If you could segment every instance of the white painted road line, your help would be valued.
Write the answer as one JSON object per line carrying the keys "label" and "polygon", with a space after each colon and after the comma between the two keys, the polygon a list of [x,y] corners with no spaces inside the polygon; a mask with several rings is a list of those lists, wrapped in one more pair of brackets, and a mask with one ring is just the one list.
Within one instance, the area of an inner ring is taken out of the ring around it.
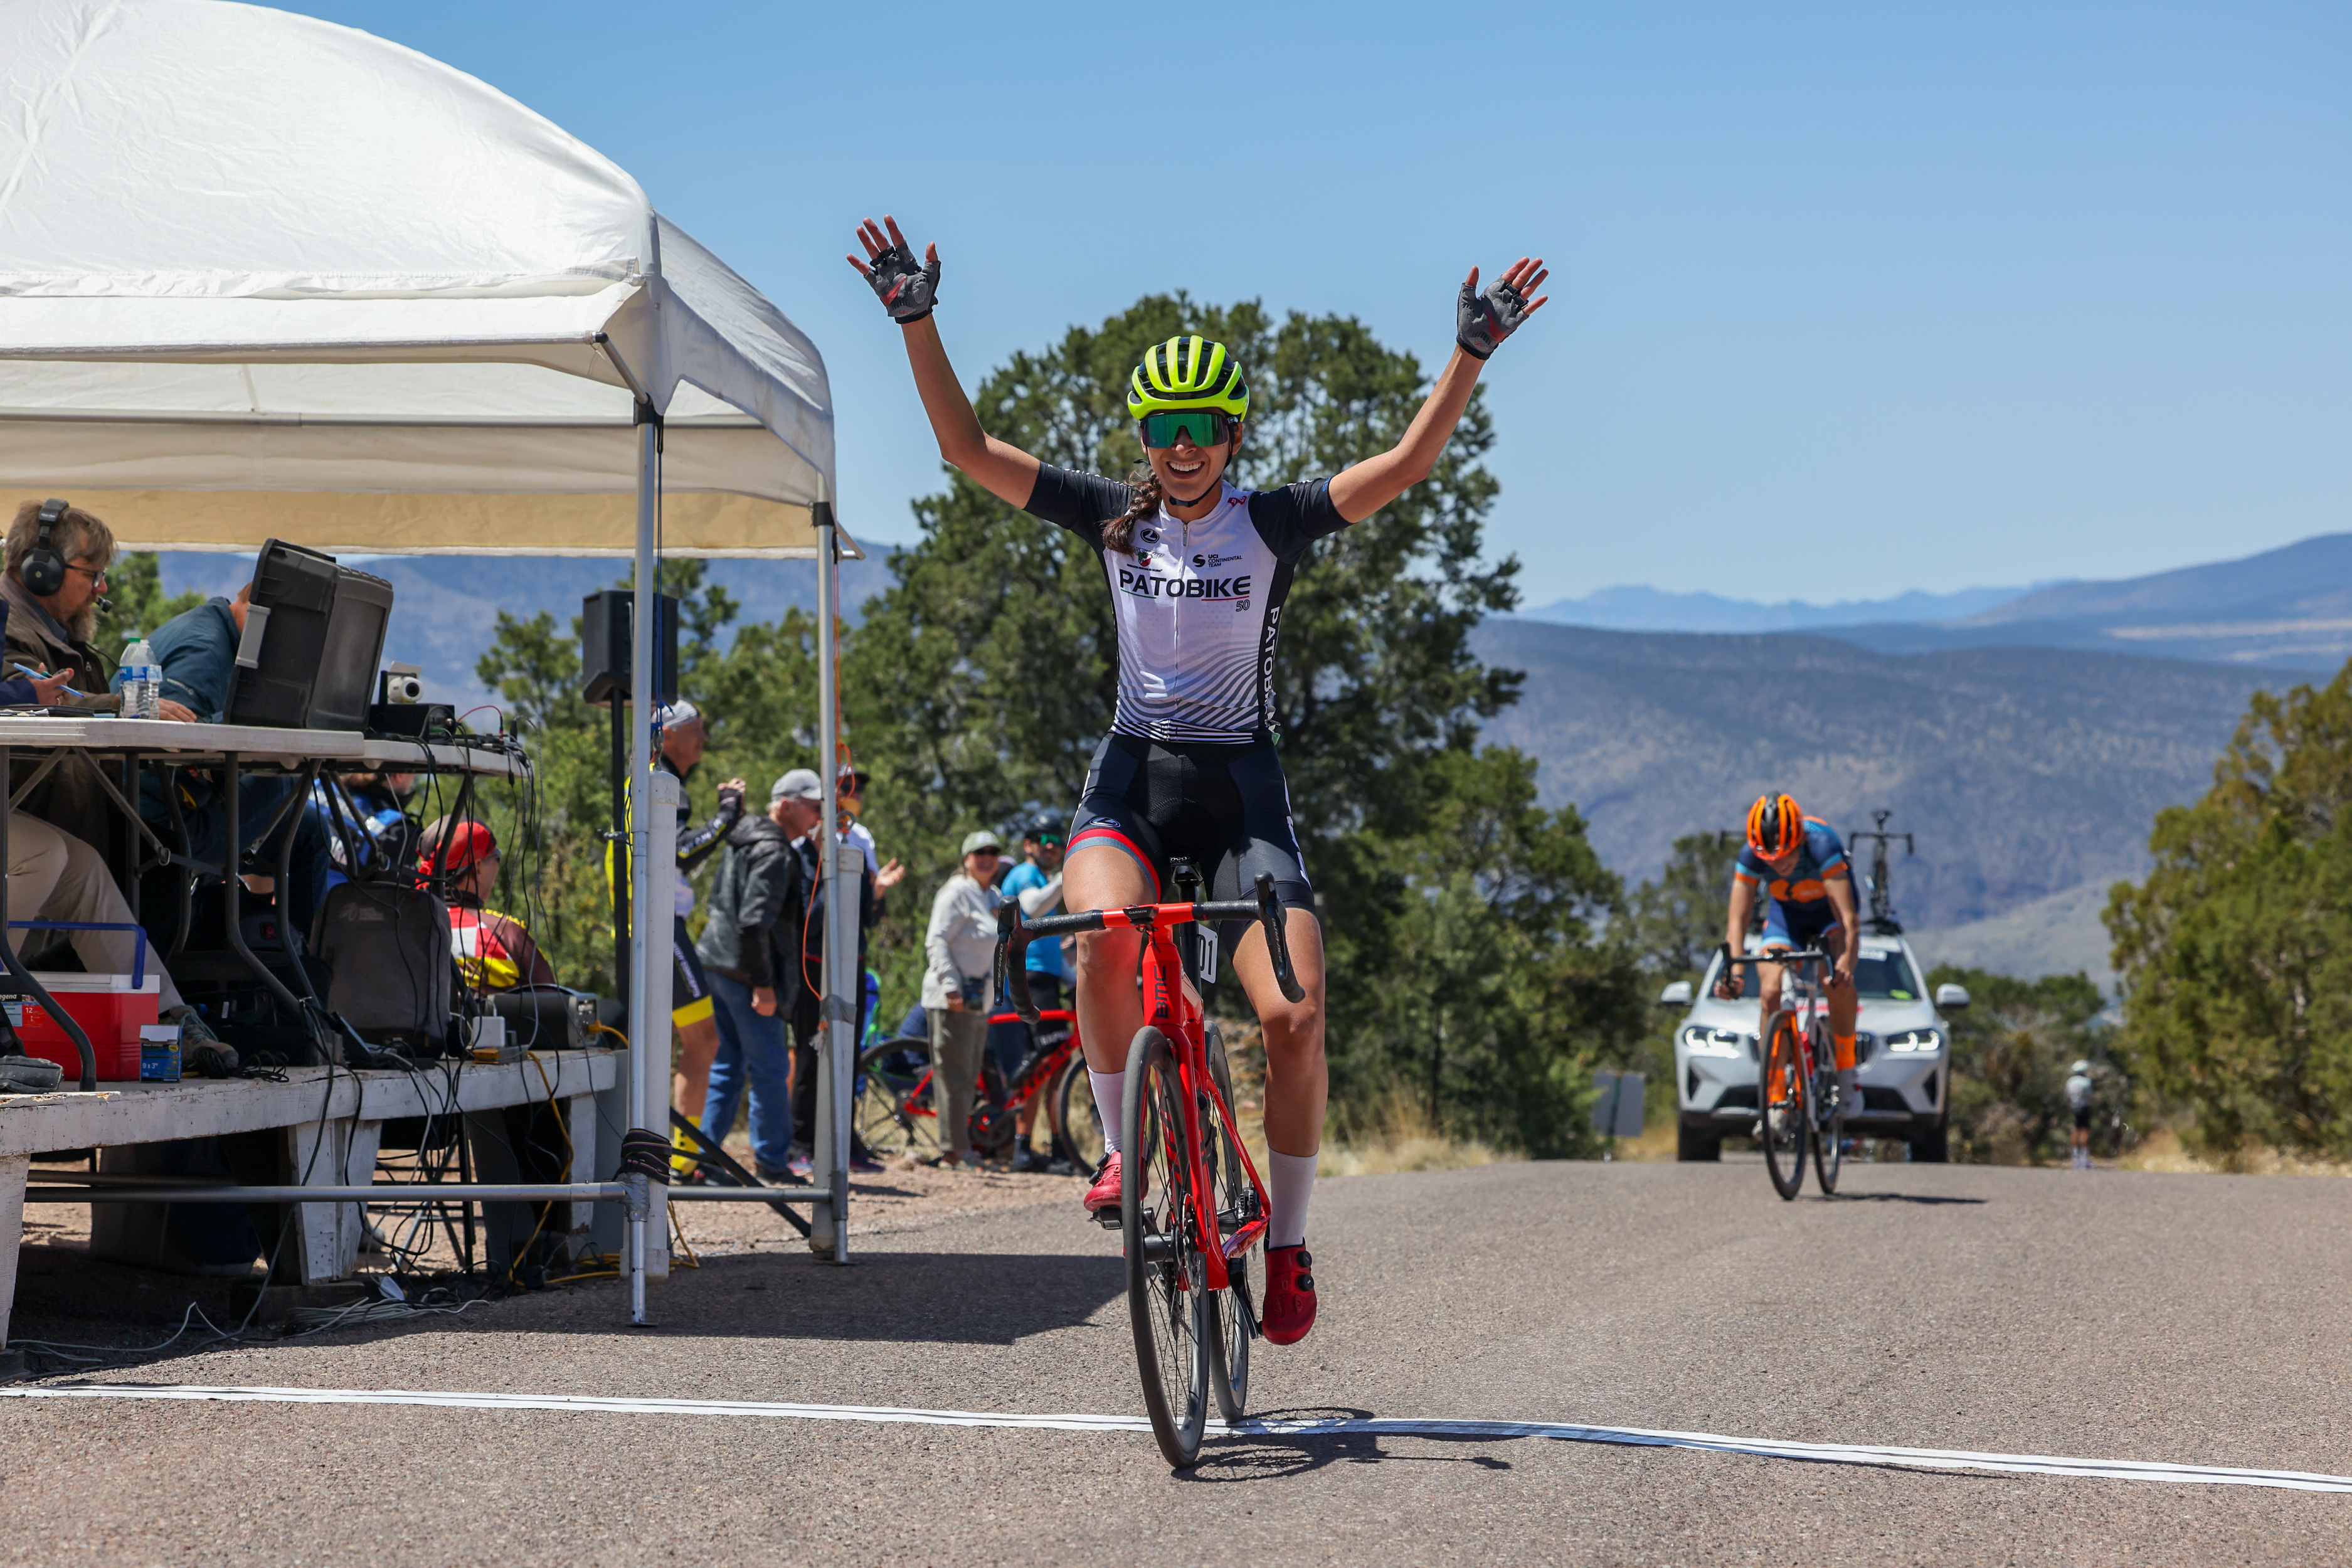
{"label": "white painted road line", "polygon": [[[1979,1470],[2071,1478],[2246,1486],[2352,1494],[2352,1477],[2294,1471],[1876,1446],[1791,1442],[1686,1432],[1555,1423],[1373,1417],[1208,1423],[1211,1435],[1302,1437],[1345,1436],[1528,1438],[1702,1450],[1819,1463]],[[1149,1432],[1145,1417],[1126,1415],[997,1414],[895,1407],[706,1400],[205,1385],[64,1384],[0,1388],[0,1397],[31,1399],[161,1400],[409,1406],[648,1415],[694,1415],[927,1425],[1087,1432]]]}

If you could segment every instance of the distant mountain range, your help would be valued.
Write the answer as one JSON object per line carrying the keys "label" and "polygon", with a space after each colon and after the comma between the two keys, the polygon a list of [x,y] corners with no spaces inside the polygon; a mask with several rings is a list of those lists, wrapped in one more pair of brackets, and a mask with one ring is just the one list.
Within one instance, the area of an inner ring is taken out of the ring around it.
{"label": "distant mountain range", "polygon": [[[2147,837],[2158,809],[2198,796],[2254,689],[2332,671],[2352,654],[2352,535],[2337,533],[2241,560],[2116,582],[2082,582],[1822,605],[1744,604],[1711,595],[1619,588],[1486,624],[1475,636],[1481,658],[1528,672],[1524,696],[1488,732],[1537,756],[1546,801],[1578,804],[1606,861],[1634,881],[1655,874],[1678,834],[1734,826],[1747,800],[1776,785],[1851,831],[1881,806],[1917,837],[1919,855],[1895,866],[1896,900],[1932,963],[1940,939],[1953,959],[2021,973],[2104,964],[2104,886],[2145,869]],[[420,664],[433,699],[468,706],[485,699],[472,667],[490,642],[497,614],[553,613],[567,627],[583,595],[625,577],[619,559],[426,557],[366,559],[398,593],[386,657]],[[801,562],[713,562],[713,575],[760,621],[814,602],[814,570]],[[176,553],[163,557],[165,587],[229,593],[251,573],[250,556]],[[890,579],[887,554],[845,566],[845,598],[853,614]],[[1568,618],[1615,617],[1617,629],[1557,624]]]}
{"label": "distant mountain range", "polygon": [[1892,598],[1816,605],[1795,601],[1768,604],[1737,600],[1705,593],[1676,593],[1642,586],[1619,586],[1523,612],[1521,618],[1601,629],[1674,632],[1738,633],[1822,629],[1867,624],[1956,621],[1985,612],[2033,592],[2028,588],[1981,588],[1940,595],[1914,591]]}
{"label": "distant mountain range", "polygon": [[[1486,732],[1537,757],[1543,800],[1578,805],[1604,860],[1633,881],[1655,875],[1677,835],[1737,827],[1746,805],[1767,787],[1790,789],[1805,807],[1849,832],[1867,826],[1872,808],[1891,809],[1891,828],[1915,832],[1917,854],[1893,866],[1895,900],[1909,925],[1931,931],[1996,919],[2056,895],[2141,873],[2155,813],[2200,795],[2252,690],[2275,678],[2255,669],[2070,649],[1976,648],[1889,656],[1828,637],[1630,634],[1502,620],[1481,628],[1474,644],[1482,658],[1528,673],[1522,699]],[[2080,893],[2063,910],[2095,932],[2095,896]]]}
{"label": "distant mountain range", "polygon": [[2326,534],[2246,558],[2112,582],[2070,582],[2022,589],[1979,589],[1942,595],[1911,593],[1894,599],[1820,605],[1748,604],[1706,595],[1619,587],[1529,612],[1520,619],[1615,629],[1711,632],[1811,630],[1888,654],[2023,647],[2115,651],[2305,673],[2333,672],[2352,657],[2352,533]]}

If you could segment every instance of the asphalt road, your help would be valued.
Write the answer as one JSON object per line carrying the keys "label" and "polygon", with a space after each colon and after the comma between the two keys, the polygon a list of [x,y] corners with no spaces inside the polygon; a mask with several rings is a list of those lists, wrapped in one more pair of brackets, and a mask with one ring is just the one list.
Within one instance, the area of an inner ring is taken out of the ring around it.
{"label": "asphalt road", "polygon": [[[2352,1560],[2352,1495],[1864,1467],[1535,1439],[1212,1436],[1198,1471],[1171,1477],[1147,1436],[688,1416],[333,1406],[0,1400],[8,1561],[579,1562],[623,1552],[704,1562],[1555,1561],[2204,1562]],[[1846,1198],[1779,1203],[1758,1167],[1549,1163],[1326,1182],[1314,1212],[1322,1323],[1305,1345],[1260,1353],[1254,1402],[1261,1412],[1569,1421],[1769,1437],[2352,1473],[2345,1392],[2352,1333],[2352,1182],[1912,1166],[1849,1167]],[[844,1270],[777,1250],[714,1259],[658,1290],[659,1330],[630,1331],[614,1286],[579,1286],[417,1326],[210,1352],[108,1375],[117,1381],[782,1400],[989,1411],[1129,1413],[1139,1409],[1114,1239],[1075,1215],[1075,1187],[1055,1203],[907,1221]]]}

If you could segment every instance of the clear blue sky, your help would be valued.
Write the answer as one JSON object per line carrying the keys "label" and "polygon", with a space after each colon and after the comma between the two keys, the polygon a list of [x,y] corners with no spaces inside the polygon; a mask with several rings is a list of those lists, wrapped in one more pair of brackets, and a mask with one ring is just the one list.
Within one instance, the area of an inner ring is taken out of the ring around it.
{"label": "clear blue sky", "polygon": [[2352,16],[2342,4],[1584,5],[1565,7],[619,5],[356,1],[294,6],[388,37],[470,70],[628,167],[662,209],[766,290],[824,349],[836,399],[845,521],[869,540],[910,538],[907,498],[937,488],[937,462],[892,330],[842,260],[856,217],[887,209],[944,252],[941,326],[966,377],[1157,289],[1355,316],[1433,368],[1451,346],[1453,291],[1463,271],[1536,250],[1552,258],[1554,303],[1489,371],[1502,493],[1488,543],[1520,555],[1530,605],[1621,583],[1817,600],[2069,576],[2119,576],[2242,553],[2352,525]]}

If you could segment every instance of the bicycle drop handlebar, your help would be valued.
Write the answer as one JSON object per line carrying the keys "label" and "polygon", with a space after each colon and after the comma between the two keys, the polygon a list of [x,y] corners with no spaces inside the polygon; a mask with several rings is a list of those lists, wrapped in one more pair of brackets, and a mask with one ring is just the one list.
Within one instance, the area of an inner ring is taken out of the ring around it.
{"label": "bicycle drop handlebar", "polygon": [[1026,983],[1025,949],[1034,939],[1109,930],[1148,931],[1199,921],[1252,920],[1264,928],[1279,987],[1286,1000],[1302,1002],[1306,994],[1297,979],[1287,947],[1285,918],[1271,874],[1259,875],[1252,900],[1133,906],[1030,920],[1022,911],[1018,899],[1008,900],[997,910],[1000,935],[995,955],[995,984],[1000,994],[1010,992],[1016,1013],[1033,1025],[1040,1018]]}
{"label": "bicycle drop handlebar", "polygon": [[1717,945],[1725,959],[1726,964],[1800,963],[1813,961],[1833,961],[1833,955],[1820,949],[1790,949],[1772,950],[1743,955],[1731,955],[1726,943]]}

